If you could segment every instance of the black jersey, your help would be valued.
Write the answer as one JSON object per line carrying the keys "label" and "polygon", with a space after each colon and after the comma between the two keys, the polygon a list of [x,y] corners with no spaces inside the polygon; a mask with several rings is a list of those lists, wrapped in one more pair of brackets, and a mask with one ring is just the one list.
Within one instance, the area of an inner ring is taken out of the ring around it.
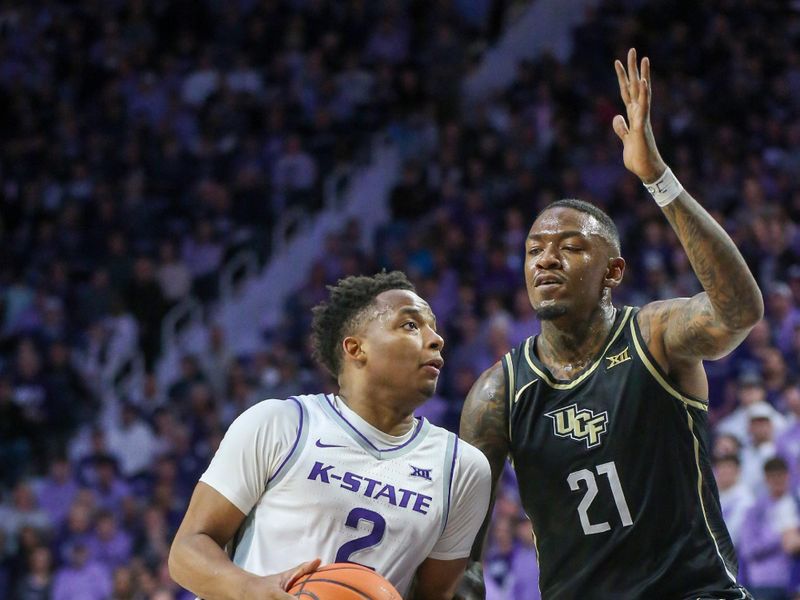
{"label": "black jersey", "polygon": [[603,351],[592,365],[572,381],[556,380],[535,354],[535,338],[528,339],[502,359],[509,395],[509,428],[511,453],[523,505],[532,522],[540,564],[540,588],[544,600],[600,599],[610,600],[714,598],[727,599],[750,597],[737,581],[737,559],[722,516],[716,486],[710,466],[707,433],[707,401],[680,392],[660,369],[643,342],[635,317],[638,309],[628,307],[619,311]]}

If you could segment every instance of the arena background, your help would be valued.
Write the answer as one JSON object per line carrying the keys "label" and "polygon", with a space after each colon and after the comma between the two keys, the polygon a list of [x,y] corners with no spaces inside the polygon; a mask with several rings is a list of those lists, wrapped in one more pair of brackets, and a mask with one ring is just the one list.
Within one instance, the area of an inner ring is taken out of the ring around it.
{"label": "arena background", "polygon": [[[799,598],[800,572],[765,513],[764,461],[779,453],[789,462],[795,502],[800,478],[800,3],[784,1],[504,0],[83,0],[1,0],[0,11],[0,597],[27,599],[180,599],[193,597],[170,581],[165,558],[190,494],[230,421],[260,399],[334,389],[306,351],[311,307],[325,297],[325,285],[350,274],[402,268],[431,303],[447,340],[445,368],[437,394],[420,412],[434,422],[456,430],[463,397],[481,371],[538,328],[522,284],[523,239],[537,210],[561,196],[591,200],[608,210],[620,227],[628,271],[615,300],[620,305],[697,292],[700,288],[667,222],[637,180],[625,171],[610,120],[621,108],[612,62],[634,46],[653,64],[653,125],[662,153],[682,182],[732,234],[764,292],[768,314],[737,351],[708,365],[715,456],[728,458],[717,465],[726,516],[741,556],[743,581],[756,572],[780,579],[794,563],[786,598]],[[538,598],[531,534],[508,472],[497,503],[485,560],[490,600]],[[799,535],[796,510],[787,527]]]}

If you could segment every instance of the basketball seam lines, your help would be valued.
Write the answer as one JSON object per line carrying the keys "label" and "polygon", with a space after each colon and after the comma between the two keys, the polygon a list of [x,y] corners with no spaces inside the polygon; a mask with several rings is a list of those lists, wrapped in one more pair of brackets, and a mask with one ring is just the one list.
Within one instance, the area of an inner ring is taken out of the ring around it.
{"label": "basketball seam lines", "polygon": [[334,579],[316,578],[308,579],[304,581],[298,593],[303,593],[303,589],[306,583],[312,582],[331,583],[336,584],[358,594],[366,600],[372,600],[371,597],[366,595],[358,589],[350,585],[340,581]]}

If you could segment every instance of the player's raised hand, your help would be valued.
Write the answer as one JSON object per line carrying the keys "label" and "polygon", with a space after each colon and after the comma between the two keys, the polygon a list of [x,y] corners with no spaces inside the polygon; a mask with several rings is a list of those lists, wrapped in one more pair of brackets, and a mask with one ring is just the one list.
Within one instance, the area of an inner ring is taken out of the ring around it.
{"label": "player's raised hand", "polygon": [[280,573],[264,577],[252,578],[244,591],[244,596],[243,600],[292,600],[295,598],[286,592],[297,579],[307,574],[314,572],[320,565],[320,558],[315,560],[304,562],[297,566]]}
{"label": "player's raised hand", "polygon": [[648,57],[644,57],[641,62],[641,74],[637,62],[636,49],[630,48],[627,58],[627,71],[620,60],[614,61],[621,97],[626,106],[627,120],[621,115],[616,115],[613,120],[613,128],[624,144],[623,157],[625,167],[646,183],[656,181],[667,168],[657,149],[650,121],[651,93],[650,65]]}

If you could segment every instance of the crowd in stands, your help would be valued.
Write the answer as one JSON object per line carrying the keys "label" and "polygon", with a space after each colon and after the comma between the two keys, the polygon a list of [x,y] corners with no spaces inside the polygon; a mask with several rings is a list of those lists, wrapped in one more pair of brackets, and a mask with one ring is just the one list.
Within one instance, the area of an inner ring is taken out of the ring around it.
{"label": "crowd in stands", "polygon": [[[405,270],[432,306],[447,343],[438,393],[419,413],[456,431],[462,401],[477,376],[513,346],[539,330],[522,283],[523,242],[534,215],[550,201],[569,196],[595,202],[609,212],[619,226],[628,270],[614,301],[622,306],[701,291],[670,226],[633,176],[625,171],[610,119],[621,109],[612,62],[633,45],[652,58],[654,128],[662,153],[684,185],[721,222],[739,246],[765,295],[766,317],[731,356],[707,364],[715,469],[725,516],[740,556],[742,580],[766,598],[793,598],[800,581],[800,12],[784,2],[718,0],[669,3],[604,0],[573,33],[574,52],[565,64],[548,55],[520,64],[513,85],[486,98],[466,103],[458,91],[482,44],[493,39],[494,2],[295,0],[40,2],[0,2],[0,180],[0,598],[179,599],[192,597],[171,583],[164,560],[194,485],[232,419],[263,398],[335,389],[306,351],[311,310],[337,278],[384,268]],[[213,304],[219,267],[236,249],[247,245],[269,260],[271,227],[287,206],[318,210],[324,176],[362,159],[357,150],[377,131],[399,147],[404,166],[390,199],[393,218],[374,239],[364,239],[357,219],[328,239],[304,286],[289,298],[281,325],[264,333],[264,347],[249,356],[233,355],[223,330],[210,321],[210,350],[184,356],[171,382],[155,377],[162,315],[189,294]],[[490,599],[537,598],[535,549],[509,470],[499,494],[484,560]],[[148,372],[138,389],[113,399],[106,384],[115,359],[132,350],[142,352]],[[97,418],[113,405],[111,427]]]}

